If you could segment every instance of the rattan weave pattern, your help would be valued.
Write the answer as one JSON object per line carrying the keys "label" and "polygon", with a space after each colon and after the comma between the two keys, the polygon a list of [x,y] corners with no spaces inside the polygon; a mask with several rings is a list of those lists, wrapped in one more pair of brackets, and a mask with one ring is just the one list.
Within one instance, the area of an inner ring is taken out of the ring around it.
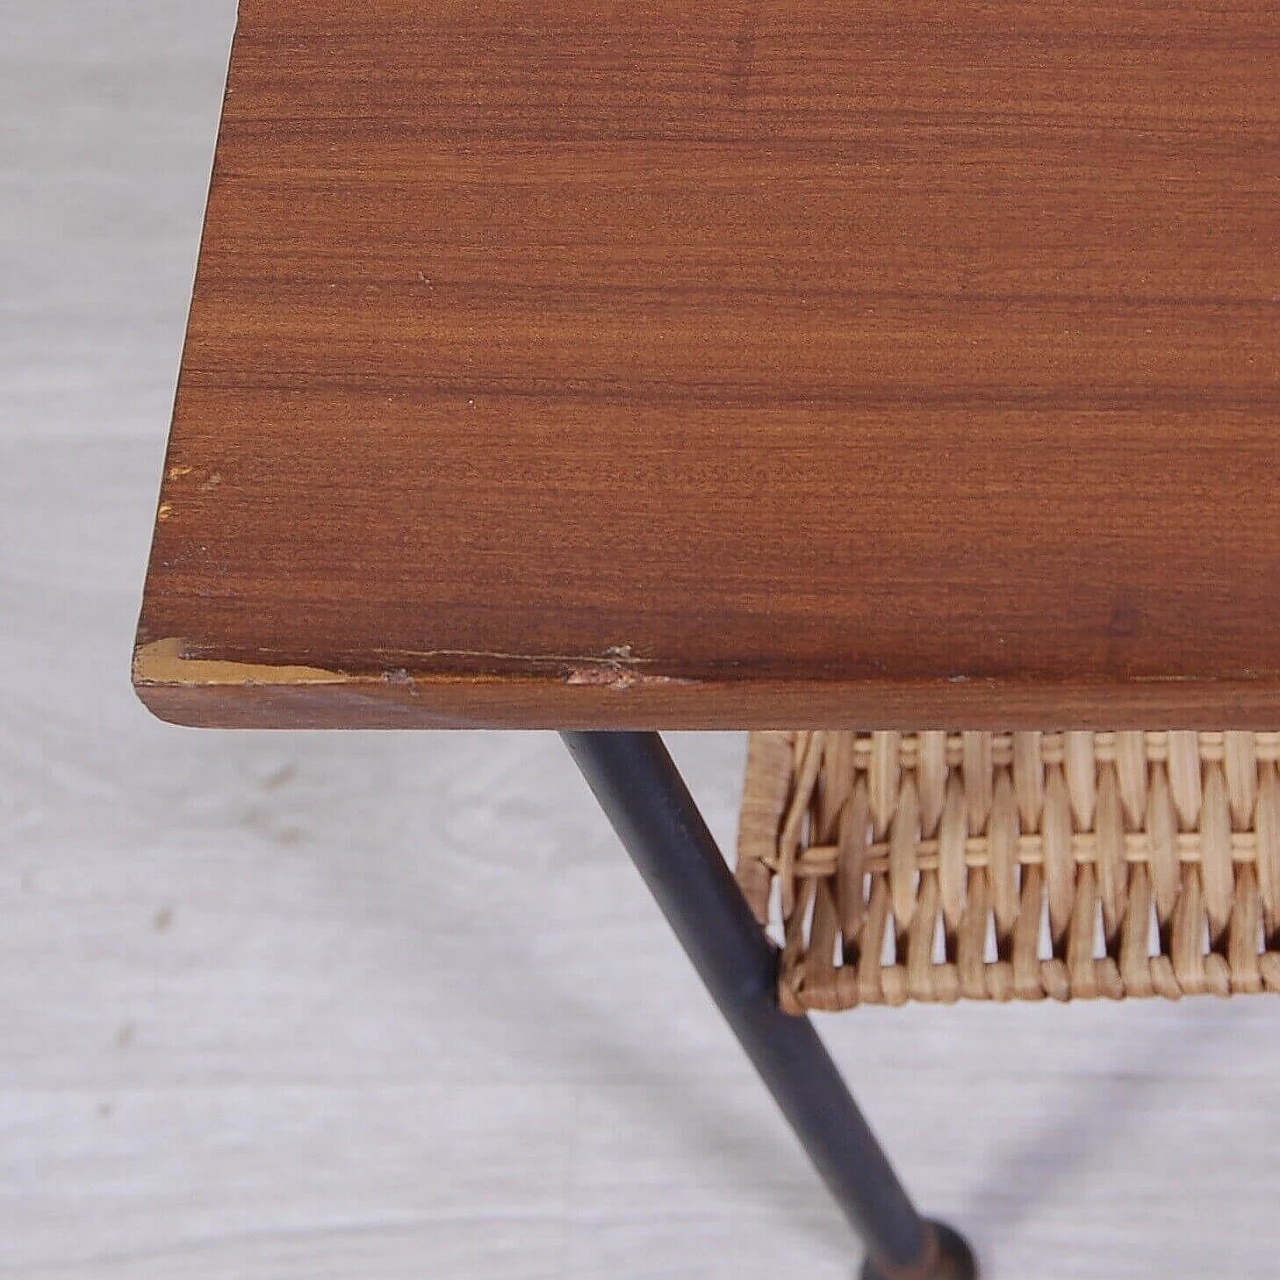
{"label": "rattan weave pattern", "polygon": [[1280,991],[1280,732],[863,733],[817,731],[751,734],[736,875],[759,921],[767,923],[775,886],[785,934],[779,999],[790,1012],[912,1000],[1082,998]]}

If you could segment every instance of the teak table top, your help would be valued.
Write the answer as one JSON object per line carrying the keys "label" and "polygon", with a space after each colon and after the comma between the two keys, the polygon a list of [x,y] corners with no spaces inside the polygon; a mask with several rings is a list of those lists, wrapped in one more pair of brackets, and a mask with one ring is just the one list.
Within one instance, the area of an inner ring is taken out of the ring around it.
{"label": "teak table top", "polygon": [[198,725],[681,727],[1278,727],[1280,702],[1280,9],[1273,0],[1132,3],[923,0],[464,4],[451,0],[242,0],[134,668],[140,695],[160,716]]}

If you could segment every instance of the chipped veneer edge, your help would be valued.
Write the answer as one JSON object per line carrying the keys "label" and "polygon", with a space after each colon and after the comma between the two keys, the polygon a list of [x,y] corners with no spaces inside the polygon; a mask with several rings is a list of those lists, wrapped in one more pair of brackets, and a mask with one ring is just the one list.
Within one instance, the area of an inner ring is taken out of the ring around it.
{"label": "chipped veneer edge", "polygon": [[187,643],[179,638],[167,638],[140,645],[135,652],[133,666],[134,683],[141,686],[162,685],[194,685],[219,686],[253,684],[292,685],[342,684],[352,679],[343,673],[301,665],[274,665],[185,657]]}
{"label": "chipped veneer edge", "polygon": [[[134,654],[133,681],[139,687],[163,686],[218,687],[253,685],[293,686],[380,683],[414,686],[417,682],[409,672],[401,668],[376,675],[356,675],[303,665],[279,665],[188,657],[189,643],[181,638],[167,638],[140,645]],[[623,691],[639,687],[696,684],[694,680],[640,673],[629,667],[625,659],[613,657],[585,662],[579,659],[562,681],[571,686],[598,686]],[[485,683],[503,677],[444,677],[450,683],[462,678],[471,683]]]}

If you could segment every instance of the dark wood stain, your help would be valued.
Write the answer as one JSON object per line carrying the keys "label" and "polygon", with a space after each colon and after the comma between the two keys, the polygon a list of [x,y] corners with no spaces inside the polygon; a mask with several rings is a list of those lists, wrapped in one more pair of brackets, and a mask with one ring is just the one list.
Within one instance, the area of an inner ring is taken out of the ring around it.
{"label": "dark wood stain", "polygon": [[1274,726],[1280,719],[1280,16],[1271,1],[1235,4],[835,3],[426,5],[389,0],[332,8],[282,0],[243,0],[134,667],[140,695],[158,714],[190,724],[652,726]]}

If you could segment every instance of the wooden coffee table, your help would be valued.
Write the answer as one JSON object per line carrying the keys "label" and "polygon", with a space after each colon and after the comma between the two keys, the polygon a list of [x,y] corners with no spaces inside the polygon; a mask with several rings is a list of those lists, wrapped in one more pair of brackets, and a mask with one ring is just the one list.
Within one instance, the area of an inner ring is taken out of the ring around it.
{"label": "wooden coffee table", "polygon": [[[138,694],[163,719],[213,727],[548,727],[563,730],[685,942],[885,1276],[937,1274],[935,1240],[897,1186],[806,1021],[782,1017],[772,1002],[775,962],[651,730],[669,727],[1267,727],[1280,720],[1280,11],[1262,0],[1232,7],[895,3],[602,4],[578,0],[487,6],[380,0],[346,6],[242,0],[134,666]],[[968,1266],[954,1237],[944,1236],[946,1266]]]}

